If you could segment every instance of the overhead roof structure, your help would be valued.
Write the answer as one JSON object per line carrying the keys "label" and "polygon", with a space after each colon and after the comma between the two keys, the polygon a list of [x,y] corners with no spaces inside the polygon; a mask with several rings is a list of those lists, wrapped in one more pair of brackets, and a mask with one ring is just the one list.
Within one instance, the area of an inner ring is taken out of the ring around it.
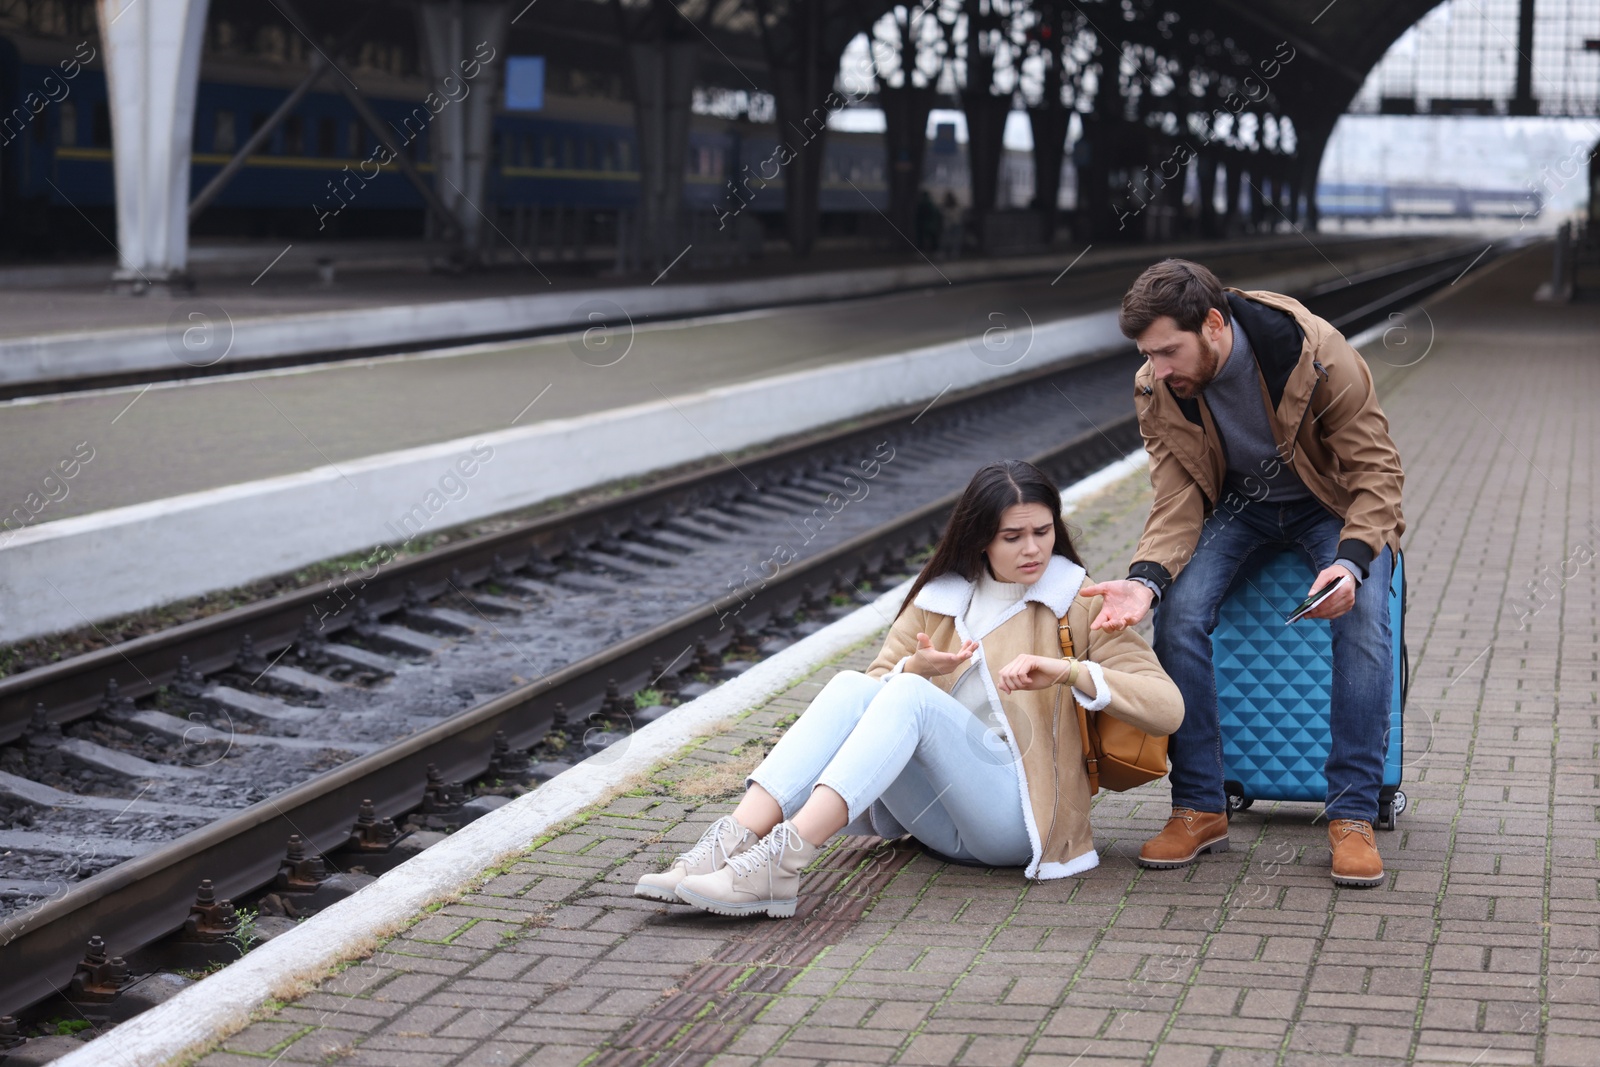
{"label": "overhead roof structure", "polygon": [[[223,21],[258,35],[292,6],[305,8],[284,30],[286,60],[303,66],[334,39],[356,32],[361,40],[349,56],[375,80],[412,81],[441,59],[423,60],[431,45],[423,25],[449,27],[481,16],[507,51],[548,53],[554,61],[594,72],[612,98],[686,92],[672,80],[774,93],[779,129],[811,114],[830,83],[845,43],[897,6],[884,0],[480,0],[470,3],[400,0],[293,5],[266,0],[101,0],[96,5],[105,59],[125,100],[120,127],[141,133],[117,143],[119,181],[174,183],[186,169],[196,70],[218,46]],[[1258,197],[1269,197],[1288,218],[1314,208],[1315,178],[1328,137],[1390,47],[1442,0],[1093,0],[926,0],[924,6],[947,24],[997,27],[1001,22],[1068,27],[1081,52],[1066,106],[1081,115],[1100,194],[1159,162],[1230,100],[1247,100],[1266,140],[1202,137],[1204,202],[1221,166],[1234,202],[1242,169]],[[119,219],[132,219],[119,245],[154,250],[127,269],[144,277],[182,276],[185,240],[180,223],[183,203],[164,188],[125,193],[118,189]],[[1534,113],[1531,54],[1535,0],[1493,0],[1497,6],[1518,5],[1516,90],[1510,113]],[[692,75],[660,76],[643,89],[641,49],[671,47],[686,57]],[[973,94],[964,86],[960,106],[1011,105],[1009,90]],[[466,182],[485,148],[464,142],[457,150]],[[62,0],[68,23],[84,24],[88,0]],[[670,175],[676,162],[668,153],[640,170]],[[787,181],[815,183],[808,164],[791,168]],[[659,113],[681,124],[681,101]],[[803,196],[789,199],[790,214],[807,212]],[[477,226],[469,214],[458,221],[463,232]],[[947,37],[954,64],[957,34]]]}

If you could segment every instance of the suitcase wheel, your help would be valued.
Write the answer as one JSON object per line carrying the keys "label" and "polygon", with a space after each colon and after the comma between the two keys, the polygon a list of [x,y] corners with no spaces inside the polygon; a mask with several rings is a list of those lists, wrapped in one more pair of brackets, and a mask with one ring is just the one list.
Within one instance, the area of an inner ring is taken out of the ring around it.
{"label": "suitcase wheel", "polygon": [[1253,798],[1243,795],[1243,787],[1241,783],[1229,781],[1225,785],[1227,806],[1229,813],[1247,810],[1253,805]]}
{"label": "suitcase wheel", "polygon": [[1393,831],[1396,825],[1396,817],[1406,809],[1407,799],[1403,791],[1396,790],[1391,799],[1385,800],[1380,800],[1377,827],[1384,830]]}

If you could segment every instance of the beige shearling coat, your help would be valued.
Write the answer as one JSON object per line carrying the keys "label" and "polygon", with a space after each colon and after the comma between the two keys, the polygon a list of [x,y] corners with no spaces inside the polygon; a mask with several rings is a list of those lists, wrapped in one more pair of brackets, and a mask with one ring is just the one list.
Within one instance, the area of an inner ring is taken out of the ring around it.
{"label": "beige shearling coat", "polygon": [[[1182,721],[1182,697],[1143,638],[1130,629],[1114,634],[1089,629],[1102,599],[1077,596],[1087,577],[1082,567],[1059,555],[1052,555],[1043,573],[1018,602],[994,619],[982,633],[969,633],[963,619],[976,585],[953,573],[931,579],[895,621],[879,654],[865,673],[877,679],[900,670],[917,647],[916,633],[927,633],[935,650],[951,652],[970,639],[978,641],[981,649],[951,673],[929,680],[948,694],[967,671],[980,669],[995,726],[1003,732],[1019,772],[1019,797],[1033,853],[1025,875],[1043,880],[1084,873],[1098,864],[1089,819],[1090,794],[1073,696],[1092,714],[1107,714],[1159,735],[1171,734]],[[1058,624],[1067,615],[1074,650],[1095,683],[1095,699],[1061,684],[1035,691],[999,693],[993,675],[1021,653],[1060,658]]]}

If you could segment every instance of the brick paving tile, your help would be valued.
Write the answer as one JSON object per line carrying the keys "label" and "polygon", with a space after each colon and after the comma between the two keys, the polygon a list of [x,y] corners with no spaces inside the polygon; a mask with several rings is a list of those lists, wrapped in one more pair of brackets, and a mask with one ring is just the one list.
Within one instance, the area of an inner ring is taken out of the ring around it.
{"label": "brick paving tile", "polygon": [[365,1035],[355,1031],[325,1028],[313,1031],[297,1039],[275,1054],[281,1059],[298,1062],[321,1062],[357,1045]]}
{"label": "brick paving tile", "polygon": [[[1591,351],[1600,319],[1594,304],[1534,307],[1526,298],[1548,268],[1545,251],[1494,262],[1428,306],[1434,337],[1427,359],[1391,367],[1380,344],[1367,353],[1405,463],[1411,688],[1406,712],[1405,787],[1410,803],[1395,832],[1378,834],[1389,876],[1378,890],[1334,889],[1317,805],[1259,802],[1233,819],[1230,850],[1178,871],[1142,871],[1131,858],[1168,813],[1164,785],[1094,799],[1100,867],[1079,878],[1030,885],[1015,871],[944,866],[905,845],[883,851],[896,865],[878,877],[857,844],[841,843],[807,883],[839,882],[825,906],[849,916],[746,924],[632,898],[631,883],[692,843],[730,800],[686,792],[685,772],[736,759],[748,767],[835,672],[869,664],[876,639],[814,673],[629,791],[563,828],[456,900],[430,911],[373,955],[223,1042],[201,1067],[263,1062],[631,1067],[797,1067],[824,1064],[1282,1067],[1411,1063],[1583,1065],[1600,1063],[1599,823],[1596,623],[1600,568],[1594,562],[1600,364]],[[1083,503],[1071,517],[1094,576],[1115,576],[1130,559],[1150,497],[1140,474]],[[845,877],[876,878],[864,895]]]}
{"label": "brick paving tile", "polygon": [[264,1061],[260,1056],[232,1053],[223,1051],[211,1053],[198,1060],[194,1061],[196,1067],[260,1067]]}
{"label": "brick paving tile", "polygon": [[[527,1061],[532,1054],[532,1047],[522,1047],[506,1042],[488,1042],[477,1046],[464,1057],[455,1061],[458,1067],[511,1067]],[[540,1057],[540,1063],[553,1063],[552,1058]]]}
{"label": "brick paving tile", "polygon": [[972,1039],[968,1035],[932,1034],[925,1033],[914,1038],[906,1048],[899,1061],[908,1064],[931,1064],[946,1065],[955,1063],[956,1059]]}
{"label": "brick paving tile", "polygon": [[337,1057],[338,1062],[356,1067],[444,1067],[459,1058],[453,1052],[409,1052],[385,1049],[357,1048]]}
{"label": "brick paving tile", "polygon": [[287,1044],[300,1036],[306,1031],[306,1027],[288,1022],[269,1022],[258,1024],[232,1036],[223,1042],[223,1048],[229,1051],[248,1054],[269,1052]]}
{"label": "brick paving tile", "polygon": [[466,1051],[476,1042],[467,1038],[426,1037],[407,1033],[403,1034],[379,1034],[363,1040],[361,1047],[365,1050],[389,1050],[456,1055]]}

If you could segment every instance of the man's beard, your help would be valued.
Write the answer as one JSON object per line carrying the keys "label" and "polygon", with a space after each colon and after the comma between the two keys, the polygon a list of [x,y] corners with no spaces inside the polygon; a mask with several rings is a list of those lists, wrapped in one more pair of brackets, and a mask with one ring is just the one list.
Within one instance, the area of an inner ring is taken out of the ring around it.
{"label": "man's beard", "polygon": [[1183,378],[1173,375],[1168,377],[1167,383],[1177,397],[1187,400],[1196,398],[1217,376],[1220,361],[1209,345],[1201,337],[1198,375],[1196,379]]}

